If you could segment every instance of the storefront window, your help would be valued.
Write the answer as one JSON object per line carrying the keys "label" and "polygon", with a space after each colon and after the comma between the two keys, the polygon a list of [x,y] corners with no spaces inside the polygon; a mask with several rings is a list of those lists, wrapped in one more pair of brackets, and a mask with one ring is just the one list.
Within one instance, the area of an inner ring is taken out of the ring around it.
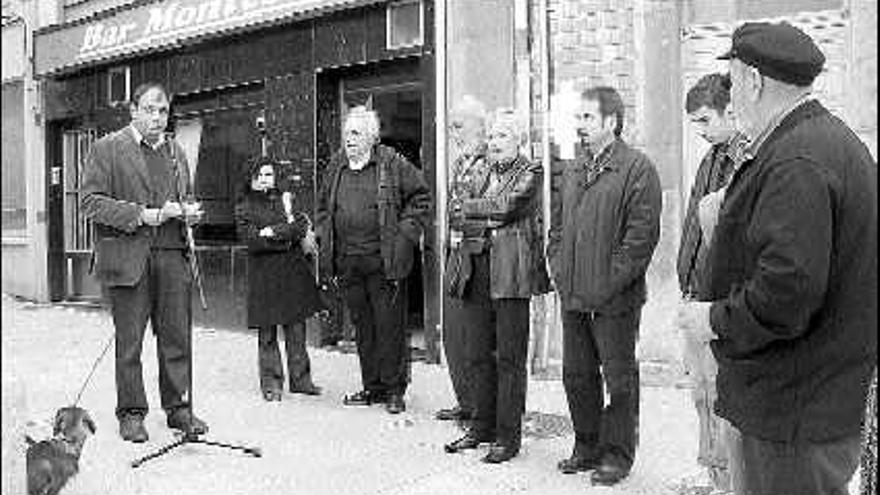
{"label": "storefront window", "polygon": [[4,236],[24,235],[26,228],[27,209],[25,156],[24,137],[24,109],[23,104],[24,90],[22,81],[3,83],[2,90],[2,231]]}
{"label": "storefront window", "polygon": [[420,0],[402,0],[388,5],[387,10],[387,44],[389,49],[401,48],[412,46],[420,46],[423,42],[423,26],[422,5]]}
{"label": "storefront window", "polygon": [[110,68],[108,74],[108,103],[112,106],[128,102],[130,95],[130,68],[126,66]]}

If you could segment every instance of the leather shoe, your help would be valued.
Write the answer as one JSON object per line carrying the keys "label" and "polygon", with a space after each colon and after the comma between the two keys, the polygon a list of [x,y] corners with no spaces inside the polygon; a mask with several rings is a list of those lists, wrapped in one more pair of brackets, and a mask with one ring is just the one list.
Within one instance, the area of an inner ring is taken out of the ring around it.
{"label": "leather shoe", "polygon": [[374,394],[367,390],[362,390],[352,394],[345,395],[343,399],[343,404],[347,406],[368,406],[372,404],[375,400],[375,394]]}
{"label": "leather shoe", "polygon": [[406,407],[404,399],[402,394],[390,394],[385,404],[386,410],[388,412],[391,414],[398,414],[405,411]]}
{"label": "leather shoe", "polygon": [[295,387],[291,386],[290,388],[290,392],[296,394],[301,394],[305,395],[316,396],[321,395],[322,391],[322,388],[311,383],[304,386]]}
{"label": "leather shoe", "polygon": [[519,453],[519,449],[511,446],[506,446],[495,442],[490,448],[489,452],[482,458],[482,462],[496,464],[505,462],[513,458]]}
{"label": "leather shoe", "polygon": [[167,412],[166,423],[169,428],[177,429],[189,435],[201,435],[207,433],[208,427],[204,421],[195,416],[189,408],[185,407],[180,407]]}
{"label": "leather shoe", "polygon": [[134,443],[142,443],[148,441],[148,433],[144,426],[142,417],[137,415],[129,414],[122,416],[119,420],[119,430],[122,440]]}
{"label": "leather shoe", "polygon": [[470,420],[472,415],[469,411],[467,411],[459,406],[448,408],[441,409],[435,413],[435,419],[442,421],[461,421]]}
{"label": "leather shoe", "polygon": [[560,472],[564,474],[576,474],[574,473],[589,471],[595,469],[599,463],[598,459],[576,455],[571,456],[558,462],[557,467]]}
{"label": "leather shoe", "polygon": [[591,474],[591,480],[594,485],[611,486],[616,484],[629,475],[630,467],[624,467],[622,462],[616,459],[605,456],[599,464]]}
{"label": "leather shoe", "polygon": [[446,453],[456,453],[470,449],[476,449],[480,443],[486,441],[471,433],[466,433],[465,435],[454,441],[444,445],[444,449]]}

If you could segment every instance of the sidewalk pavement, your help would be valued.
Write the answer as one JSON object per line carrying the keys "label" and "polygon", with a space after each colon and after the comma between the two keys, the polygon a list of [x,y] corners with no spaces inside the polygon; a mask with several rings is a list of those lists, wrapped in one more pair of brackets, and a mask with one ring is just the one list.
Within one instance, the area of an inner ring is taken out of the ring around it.
{"label": "sidewalk pavement", "polygon": [[[115,397],[112,344],[80,401],[97,423],[97,433],[85,443],[78,476],[69,483],[65,495],[196,495],[298,494],[315,495],[360,494],[368,495],[629,494],[700,493],[696,487],[675,487],[685,477],[696,473],[697,425],[688,390],[669,386],[645,386],[642,396],[640,443],[633,474],[616,488],[590,487],[588,474],[562,475],[555,470],[556,462],[570,453],[572,441],[562,381],[529,381],[526,435],[520,456],[502,465],[486,465],[479,461],[485,449],[458,455],[445,454],[441,446],[461,434],[455,425],[431,419],[435,410],[452,404],[451,388],[445,367],[414,362],[406,413],[392,417],[380,407],[348,408],[341,406],[341,395],[360,388],[357,356],[311,348],[313,376],[325,393],[318,398],[286,394],[280,403],[264,403],[257,387],[256,341],[249,333],[196,328],[194,332],[194,401],[196,413],[210,424],[209,440],[261,447],[261,459],[207,445],[189,444],[133,470],[131,461],[175,440],[159,406],[155,338],[144,339],[144,378],[151,410],[146,419],[150,442],[137,445],[121,441],[114,413]],[[72,402],[94,362],[112,336],[112,325],[106,312],[26,303],[2,296],[2,350],[3,494],[24,493],[24,433],[50,421],[56,409]]]}

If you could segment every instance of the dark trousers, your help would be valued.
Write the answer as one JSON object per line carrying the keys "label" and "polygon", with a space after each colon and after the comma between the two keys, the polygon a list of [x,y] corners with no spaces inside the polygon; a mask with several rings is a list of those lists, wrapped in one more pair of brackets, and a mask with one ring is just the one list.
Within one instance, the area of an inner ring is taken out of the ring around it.
{"label": "dark trousers", "polygon": [[471,327],[488,328],[491,324],[491,310],[485,301],[477,301],[467,298],[458,298],[445,294],[444,299],[444,322],[442,335],[445,354],[451,381],[458,406],[464,411],[472,413],[474,409],[473,388],[474,384],[467,357],[467,351],[471,338]]}
{"label": "dark trousers", "polygon": [[409,345],[404,324],[404,312],[407,304],[405,281],[392,281],[385,278],[381,259],[377,256],[348,256],[338,260],[339,282],[349,309],[354,327],[364,389],[381,394],[387,393],[404,394],[409,380]]}
{"label": "dark trousers", "polygon": [[734,490],[737,495],[845,495],[849,493],[847,487],[858,465],[861,439],[858,435],[840,440],[823,443],[785,443],[762,440],[752,436],[740,434],[735,428],[731,428],[730,451],[730,467]]}
{"label": "dark trousers", "polygon": [[[285,350],[289,380],[289,388],[294,390],[311,386],[310,359],[306,347],[306,331],[304,323],[281,325],[285,339]],[[262,390],[277,390],[282,388],[284,380],[284,373],[279,346],[277,325],[272,325],[258,328],[258,358],[260,378],[260,386]]]}
{"label": "dark trousers", "polygon": [[[563,312],[563,381],[575,433],[575,455],[590,456],[598,453],[614,455],[626,467],[632,467],[637,441],[639,402],[639,380],[638,367],[635,357],[635,344],[638,332],[640,308],[621,314],[608,314],[567,311]],[[604,400],[606,390],[610,398],[608,405]]]}
{"label": "dark trousers", "polygon": [[467,366],[473,379],[472,393],[475,407],[472,433],[481,438],[495,438],[501,445],[518,450],[521,444],[522,415],[525,411],[527,380],[527,370],[526,366],[529,332],[529,299],[490,299],[490,284],[489,257],[485,253],[473,257],[473,268],[472,277],[463,296],[469,307],[469,325],[467,331]]}
{"label": "dark trousers", "polygon": [[191,332],[192,322],[191,299],[191,277],[188,264],[183,250],[167,249],[153,249],[148,257],[142,278],[132,287],[114,286],[108,288],[115,331],[117,407],[117,416],[128,414],[146,415],[148,408],[143,381],[141,358],[143,339],[148,319],[157,339],[157,347],[159,374],[159,386],[162,409],[168,410],[189,405],[191,362]]}

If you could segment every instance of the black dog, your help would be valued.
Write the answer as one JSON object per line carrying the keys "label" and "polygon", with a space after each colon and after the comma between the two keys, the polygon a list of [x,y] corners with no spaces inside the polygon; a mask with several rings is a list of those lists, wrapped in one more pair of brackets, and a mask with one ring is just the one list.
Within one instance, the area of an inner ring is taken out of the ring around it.
{"label": "black dog", "polygon": [[71,477],[78,473],[79,468],[78,463],[85,440],[96,431],[95,423],[83,408],[72,406],[59,409],[56,413],[53,430],[53,438],[38,442],[26,435],[26,440],[29,445],[26,455],[27,485],[29,495],[57,495]]}

